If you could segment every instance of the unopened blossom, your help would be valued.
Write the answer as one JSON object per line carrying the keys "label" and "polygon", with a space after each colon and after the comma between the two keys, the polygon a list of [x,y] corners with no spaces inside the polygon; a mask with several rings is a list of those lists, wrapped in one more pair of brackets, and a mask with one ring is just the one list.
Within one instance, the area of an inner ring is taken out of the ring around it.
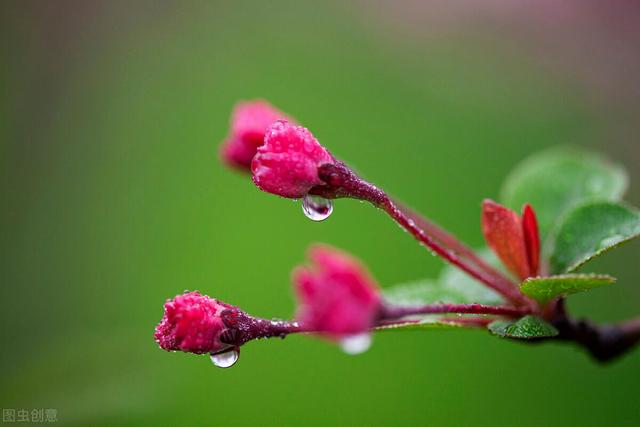
{"label": "unopened blossom", "polygon": [[295,292],[299,301],[296,317],[305,330],[323,332],[334,338],[361,333],[371,328],[379,317],[381,312],[381,298],[376,283],[360,262],[343,252],[328,246],[315,245],[309,250],[310,266],[298,267],[293,273]]}
{"label": "unopened blossom", "polygon": [[509,270],[522,280],[539,274],[540,240],[535,213],[530,205],[525,205],[522,217],[515,212],[491,200],[484,200],[482,208],[482,230],[488,244]]}
{"label": "unopened blossom", "polygon": [[256,153],[258,147],[264,143],[265,133],[269,126],[279,119],[293,120],[284,113],[280,111],[266,101],[262,100],[249,101],[239,102],[235,107],[231,116],[230,131],[228,136],[221,146],[220,153],[223,160],[229,165],[249,172],[251,167],[251,162]]}
{"label": "unopened blossom", "polygon": [[221,336],[227,328],[220,315],[226,310],[235,309],[235,307],[211,298],[196,291],[176,296],[173,300],[168,300],[164,306],[164,316],[155,331],[154,337],[159,346],[168,351],[182,351],[200,354],[218,352],[230,346],[220,341]]}
{"label": "unopened blossom", "polygon": [[264,143],[258,149],[251,166],[254,183],[264,191],[288,198],[303,198],[313,187],[325,184],[318,175],[319,167],[326,164],[331,164],[336,162],[332,155],[319,143],[309,130],[301,126],[297,126],[284,120],[279,120],[270,126],[266,133]]}

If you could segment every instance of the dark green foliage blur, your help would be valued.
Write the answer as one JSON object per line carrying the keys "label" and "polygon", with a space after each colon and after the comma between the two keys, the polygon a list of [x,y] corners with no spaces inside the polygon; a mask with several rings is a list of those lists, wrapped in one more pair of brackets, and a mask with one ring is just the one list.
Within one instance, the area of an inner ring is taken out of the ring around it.
{"label": "dark green foliage blur", "polygon": [[[433,35],[385,18],[390,6],[371,2],[37,2],[8,2],[0,5],[0,234],[0,343],[0,407],[5,408],[57,408],[59,425],[82,426],[205,425],[281,426],[382,425],[568,426],[639,425],[638,392],[640,349],[608,366],[597,365],[575,348],[560,344],[526,345],[492,337],[488,332],[441,330],[375,335],[373,348],[361,356],[347,356],[328,342],[303,336],[247,344],[236,367],[217,370],[205,356],[163,352],[151,337],[165,300],[187,289],[200,291],[266,318],[292,316],[294,305],[288,276],[311,242],[325,242],[349,251],[365,261],[382,286],[436,276],[443,265],[382,213],[355,201],[337,200],[332,217],[320,224],[305,219],[299,204],[259,192],[248,177],[226,169],[218,160],[217,147],[226,134],[231,107],[239,99],[266,98],[308,127],[333,153],[349,162],[367,178],[445,226],[473,246],[482,246],[478,209],[484,197],[498,198],[502,180],[521,159],[544,148],[567,143],[602,151],[630,170],[630,204],[640,206],[639,145],[620,124],[633,119],[633,110],[614,116],[611,99],[602,100],[528,54],[523,42],[480,27]],[[640,279],[637,240],[589,264],[585,271],[616,275],[618,283],[571,298],[569,310],[602,321],[624,319],[640,312]]]}

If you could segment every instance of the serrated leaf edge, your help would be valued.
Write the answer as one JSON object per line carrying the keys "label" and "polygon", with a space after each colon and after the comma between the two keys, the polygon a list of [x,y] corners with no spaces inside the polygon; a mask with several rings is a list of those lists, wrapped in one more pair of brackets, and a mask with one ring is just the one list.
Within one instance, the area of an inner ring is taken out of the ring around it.
{"label": "serrated leaf edge", "polygon": [[588,256],[584,257],[578,261],[568,267],[563,271],[566,273],[570,273],[574,272],[581,267],[597,257],[613,249],[617,248],[630,241],[640,237],[640,231],[612,245],[605,248],[600,249]]}

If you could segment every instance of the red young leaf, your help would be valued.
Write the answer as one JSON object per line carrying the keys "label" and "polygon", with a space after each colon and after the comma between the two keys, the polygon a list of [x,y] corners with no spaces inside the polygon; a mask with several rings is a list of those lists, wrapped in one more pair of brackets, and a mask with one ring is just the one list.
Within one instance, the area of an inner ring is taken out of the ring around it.
{"label": "red young leaf", "polygon": [[482,228],[485,239],[489,245],[502,261],[506,267],[510,270],[518,277],[523,280],[531,275],[523,230],[522,221],[518,214],[511,210],[488,199],[483,202],[482,217]]}
{"label": "red young leaf", "polygon": [[536,215],[531,205],[526,204],[523,208],[522,220],[523,230],[529,266],[530,268],[530,276],[537,276],[539,271],[540,247],[540,239],[539,235]]}

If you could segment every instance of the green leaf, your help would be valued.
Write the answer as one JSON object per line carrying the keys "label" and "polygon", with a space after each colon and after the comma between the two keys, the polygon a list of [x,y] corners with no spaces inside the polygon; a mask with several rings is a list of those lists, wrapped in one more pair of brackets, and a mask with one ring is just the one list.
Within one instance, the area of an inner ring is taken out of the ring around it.
{"label": "green leaf", "polygon": [[374,331],[381,332],[412,331],[430,330],[439,329],[460,329],[465,327],[465,325],[453,323],[454,322],[445,322],[440,320],[436,320],[431,318],[421,319],[418,321],[409,321],[376,327]]}
{"label": "green leaf", "polygon": [[[497,293],[453,266],[447,265],[442,271],[437,281],[426,279],[392,286],[383,290],[383,294],[386,301],[392,304],[405,305],[414,305],[440,303],[465,304],[475,303],[489,305],[497,305],[504,304],[504,299]],[[504,268],[495,254],[488,248],[483,248],[475,252],[484,260],[495,268],[504,272]]]}
{"label": "green leaf", "polygon": [[400,305],[416,305],[436,303],[475,303],[491,305],[497,305],[505,303],[501,296],[458,270],[448,266],[443,271],[438,281],[426,279],[397,285],[384,289],[383,294],[387,302]]}
{"label": "green leaf", "polygon": [[[467,303],[478,303],[488,305],[499,305],[504,303],[504,299],[497,293],[459,269],[448,264],[442,271],[438,280],[441,287],[448,290],[451,295],[457,295],[457,300],[446,301],[444,302]],[[501,262],[494,253],[490,249],[486,247],[475,252],[490,265],[509,276]]]}
{"label": "green leaf", "polygon": [[469,287],[454,285],[454,282],[437,282],[430,280],[423,280],[419,281],[397,285],[386,289],[382,292],[385,298],[389,303],[401,305],[416,305],[436,303],[467,303],[498,304],[503,302],[501,298],[491,290],[486,291],[482,286],[471,280]]}
{"label": "green leaf", "polygon": [[562,275],[546,277],[530,278],[524,281],[520,288],[523,293],[544,304],[556,297],[563,296],[580,292],[615,283],[616,279],[607,275],[583,275],[575,274],[573,275]]}
{"label": "green leaf", "polygon": [[491,333],[503,337],[528,340],[552,337],[558,335],[558,330],[550,324],[539,318],[528,315],[516,321],[496,321],[491,323],[488,327]]}
{"label": "green leaf", "polygon": [[576,205],[591,199],[619,201],[627,187],[627,177],[623,168],[608,161],[599,155],[572,148],[555,148],[530,157],[514,169],[506,179],[501,192],[502,203],[518,212],[525,203],[531,203],[537,215],[541,236],[545,240],[563,214]]}
{"label": "green leaf", "polygon": [[620,204],[608,202],[596,202],[582,205],[568,213],[561,224],[556,237],[554,250],[551,257],[551,272],[570,272],[575,270],[592,259],[611,249],[640,235],[640,211]]}
{"label": "green leaf", "polygon": [[383,294],[387,302],[400,305],[415,305],[428,304],[436,302],[459,302],[459,295],[440,285],[432,280],[425,279],[423,280],[396,285],[383,290]]}

